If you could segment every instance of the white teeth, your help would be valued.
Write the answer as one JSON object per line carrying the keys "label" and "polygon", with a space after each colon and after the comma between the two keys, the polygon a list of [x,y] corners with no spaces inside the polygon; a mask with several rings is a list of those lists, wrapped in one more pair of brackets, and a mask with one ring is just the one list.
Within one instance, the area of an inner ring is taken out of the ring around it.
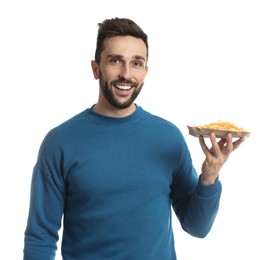
{"label": "white teeth", "polygon": [[116,87],[123,90],[127,90],[131,88],[131,86],[123,85],[117,85]]}

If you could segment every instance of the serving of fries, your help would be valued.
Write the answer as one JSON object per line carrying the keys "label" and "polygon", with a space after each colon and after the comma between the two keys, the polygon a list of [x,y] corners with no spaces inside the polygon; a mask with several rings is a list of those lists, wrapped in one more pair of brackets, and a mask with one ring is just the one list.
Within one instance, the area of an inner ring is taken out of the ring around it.
{"label": "serving of fries", "polygon": [[201,129],[207,129],[220,130],[233,131],[237,131],[237,132],[241,131],[245,131],[245,129],[240,127],[238,127],[234,124],[226,121],[216,121],[218,122],[213,122],[208,124],[197,126],[195,126]]}
{"label": "serving of fries", "polygon": [[233,137],[235,137],[250,136],[250,132],[249,132],[245,129],[241,127],[239,127],[232,123],[227,121],[223,121],[219,120],[221,121],[212,122],[207,124],[201,125],[188,126],[189,131],[189,135],[190,134],[197,137],[197,136],[202,135],[206,137],[212,132],[214,132],[216,136],[216,137],[225,138],[228,133],[231,133]]}

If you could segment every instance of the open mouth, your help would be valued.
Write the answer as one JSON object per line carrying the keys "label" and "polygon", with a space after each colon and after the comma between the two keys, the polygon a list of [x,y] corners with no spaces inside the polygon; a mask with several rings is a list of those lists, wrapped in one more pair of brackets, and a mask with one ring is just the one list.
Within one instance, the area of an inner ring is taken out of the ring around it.
{"label": "open mouth", "polygon": [[113,84],[113,86],[120,90],[129,90],[133,87],[130,85],[125,85],[117,84]]}

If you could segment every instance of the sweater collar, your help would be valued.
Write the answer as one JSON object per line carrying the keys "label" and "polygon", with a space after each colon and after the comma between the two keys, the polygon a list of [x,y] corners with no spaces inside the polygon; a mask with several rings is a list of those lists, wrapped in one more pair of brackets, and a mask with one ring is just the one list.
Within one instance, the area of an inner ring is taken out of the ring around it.
{"label": "sweater collar", "polygon": [[143,109],[139,106],[135,104],[136,106],[136,108],[134,112],[128,116],[124,117],[119,117],[121,118],[115,117],[111,117],[102,115],[95,112],[90,108],[86,109],[84,112],[87,117],[96,122],[101,124],[114,125],[125,124],[129,123],[134,122],[140,119],[143,113]]}

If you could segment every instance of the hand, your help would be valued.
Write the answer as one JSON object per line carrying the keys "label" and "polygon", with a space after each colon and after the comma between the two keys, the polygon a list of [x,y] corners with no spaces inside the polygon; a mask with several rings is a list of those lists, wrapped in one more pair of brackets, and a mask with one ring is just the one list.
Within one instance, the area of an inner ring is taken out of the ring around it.
{"label": "hand", "polygon": [[209,185],[214,183],[219,176],[219,172],[222,167],[229,157],[232,151],[239,147],[239,146],[245,139],[245,137],[242,137],[237,140],[233,142],[232,134],[227,134],[226,138],[221,138],[217,143],[216,138],[214,131],[210,135],[210,139],[212,146],[209,150],[206,144],[203,136],[199,136],[199,141],[202,149],[206,157],[205,161],[203,162],[202,167],[201,182],[205,185]]}

